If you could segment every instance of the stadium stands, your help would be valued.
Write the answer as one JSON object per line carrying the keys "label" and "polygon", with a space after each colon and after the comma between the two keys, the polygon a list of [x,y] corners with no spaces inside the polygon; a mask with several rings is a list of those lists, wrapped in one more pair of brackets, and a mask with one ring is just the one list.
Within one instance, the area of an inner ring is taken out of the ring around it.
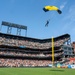
{"label": "stadium stands", "polygon": [[[47,65],[53,62],[51,62],[52,60],[52,42],[51,38],[45,39],[41,39],[26,37],[14,35],[8,34],[0,33],[0,67],[18,67],[33,66],[49,66]],[[54,50],[55,54],[54,52],[55,61],[54,61],[55,63],[61,60],[62,60],[63,55],[63,51],[62,46],[63,45],[70,40],[70,36],[69,34],[65,34],[54,38]]]}
{"label": "stadium stands", "polygon": [[72,45],[74,52],[74,56],[75,54],[75,42],[73,42]]}

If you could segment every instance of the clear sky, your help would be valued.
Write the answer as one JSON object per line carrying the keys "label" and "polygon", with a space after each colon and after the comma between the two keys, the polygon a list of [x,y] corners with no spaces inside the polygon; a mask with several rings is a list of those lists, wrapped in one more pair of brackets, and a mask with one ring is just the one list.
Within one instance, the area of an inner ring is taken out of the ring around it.
{"label": "clear sky", "polygon": [[[27,26],[28,30],[27,28],[27,37],[37,38],[42,39],[51,38],[52,36],[55,37],[62,35],[67,33],[71,35],[71,40],[74,41],[75,41],[75,0],[0,0],[0,26],[3,20],[4,21],[14,23],[23,25]],[[62,14],[59,14],[55,11],[44,12],[42,8],[47,5],[54,5],[58,7],[62,12]],[[45,27],[45,24],[48,19],[50,19],[50,23],[49,23],[48,27]],[[3,26],[5,27],[2,27],[2,32],[6,32],[7,31],[7,27]],[[16,34],[16,30],[18,29],[14,28],[12,31],[13,34]],[[25,34],[23,30],[22,33],[23,36]]]}

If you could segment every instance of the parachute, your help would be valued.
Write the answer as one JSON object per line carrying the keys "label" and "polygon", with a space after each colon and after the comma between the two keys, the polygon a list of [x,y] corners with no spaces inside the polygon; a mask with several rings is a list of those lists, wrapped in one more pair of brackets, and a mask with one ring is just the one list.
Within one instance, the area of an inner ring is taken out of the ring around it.
{"label": "parachute", "polygon": [[62,12],[63,11],[59,10],[59,8],[55,6],[45,6],[43,9],[45,12],[53,10],[57,11],[60,15]]}

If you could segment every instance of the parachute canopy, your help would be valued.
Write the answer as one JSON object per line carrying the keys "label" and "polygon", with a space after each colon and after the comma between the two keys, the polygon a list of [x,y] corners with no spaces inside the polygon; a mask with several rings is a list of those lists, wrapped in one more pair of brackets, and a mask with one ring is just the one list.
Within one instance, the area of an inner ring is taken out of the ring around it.
{"label": "parachute canopy", "polygon": [[60,11],[58,7],[54,6],[46,6],[42,9],[46,12],[52,10],[54,10],[58,12],[60,15],[62,13],[61,9]]}

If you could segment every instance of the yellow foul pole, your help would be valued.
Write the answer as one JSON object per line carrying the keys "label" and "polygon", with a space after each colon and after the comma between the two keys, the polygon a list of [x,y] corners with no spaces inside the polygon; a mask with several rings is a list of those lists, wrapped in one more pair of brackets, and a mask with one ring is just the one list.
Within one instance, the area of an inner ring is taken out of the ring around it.
{"label": "yellow foul pole", "polygon": [[54,38],[52,36],[52,65],[54,65]]}

